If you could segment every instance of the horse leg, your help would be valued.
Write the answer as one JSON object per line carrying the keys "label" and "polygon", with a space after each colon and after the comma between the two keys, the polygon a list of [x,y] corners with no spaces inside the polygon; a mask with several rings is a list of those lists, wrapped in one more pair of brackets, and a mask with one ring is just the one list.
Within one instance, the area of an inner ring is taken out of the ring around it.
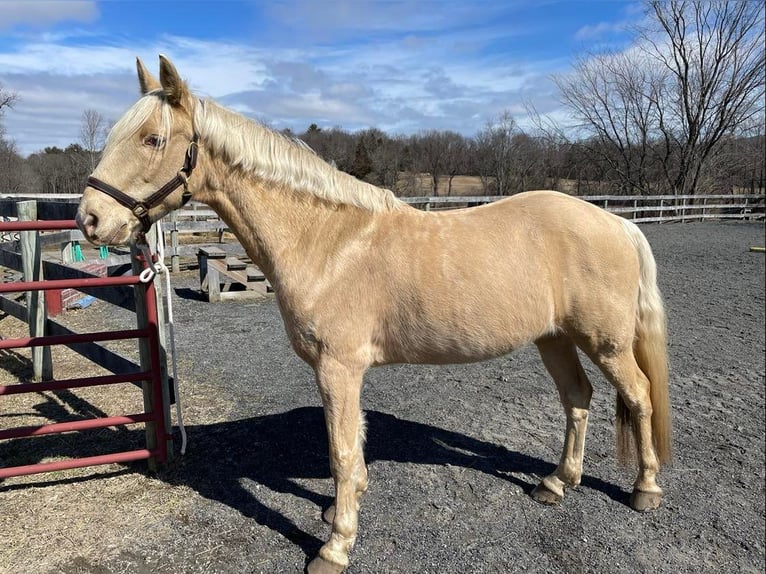
{"label": "horse leg", "polygon": [[656,482],[656,476],[659,470],[659,460],[654,449],[652,429],[652,415],[653,411],[650,395],[650,382],[638,365],[633,353],[632,345],[626,343],[619,352],[591,357],[620,394],[630,412],[633,423],[633,428],[638,454],[639,471],[630,500],[631,507],[640,511],[655,509],[660,506],[663,492]]}
{"label": "horse leg", "polygon": [[566,429],[563,449],[557,469],[541,481],[532,492],[532,496],[538,501],[547,504],[557,504],[563,499],[565,486],[576,487],[581,483],[585,439],[589,407],[592,394],[592,387],[581,365],[574,342],[564,335],[559,337],[542,340],[536,343],[544,364],[556,384],[566,416]]}
{"label": "horse leg", "polygon": [[[368,483],[368,473],[363,454],[363,449],[359,449],[354,465],[354,470],[352,474],[354,478],[357,490],[357,496],[360,501],[362,496],[366,492]],[[328,508],[323,511],[322,516],[323,521],[332,526],[336,511],[336,506],[334,501]],[[360,439],[363,445],[366,429],[366,424],[363,413],[359,422],[360,428]]]}
{"label": "horse leg", "polygon": [[335,485],[335,503],[324,515],[332,520],[332,531],[328,540],[321,548],[318,556],[307,565],[308,574],[340,574],[349,564],[349,554],[355,541],[358,527],[358,512],[361,495],[367,488],[367,473],[363,457],[364,423],[360,405],[360,396],[364,369],[347,367],[332,359],[322,359],[316,369],[317,381],[323,402],[329,445],[330,466]]}

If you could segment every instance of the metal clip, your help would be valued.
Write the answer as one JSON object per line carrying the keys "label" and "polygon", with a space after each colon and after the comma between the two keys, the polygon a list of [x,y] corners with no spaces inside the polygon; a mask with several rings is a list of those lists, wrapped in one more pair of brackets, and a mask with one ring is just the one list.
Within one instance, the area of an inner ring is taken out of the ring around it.
{"label": "metal clip", "polygon": [[139,220],[148,215],[149,211],[145,204],[141,202],[136,204],[131,211]]}

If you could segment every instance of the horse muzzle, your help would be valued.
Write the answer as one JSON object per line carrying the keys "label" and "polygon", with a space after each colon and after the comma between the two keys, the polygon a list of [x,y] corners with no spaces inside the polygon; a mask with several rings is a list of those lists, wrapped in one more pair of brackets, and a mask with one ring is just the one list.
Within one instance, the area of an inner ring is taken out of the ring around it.
{"label": "horse muzzle", "polygon": [[80,204],[75,220],[78,227],[88,241],[95,245],[126,245],[135,242],[140,226],[139,222],[131,216],[126,210],[120,209],[98,210],[88,199],[88,191],[86,191]]}

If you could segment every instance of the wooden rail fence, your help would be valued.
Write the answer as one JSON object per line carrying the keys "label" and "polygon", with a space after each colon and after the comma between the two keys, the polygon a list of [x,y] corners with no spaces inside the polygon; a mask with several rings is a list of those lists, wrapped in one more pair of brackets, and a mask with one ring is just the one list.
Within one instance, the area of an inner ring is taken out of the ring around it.
{"label": "wooden rail fence", "polygon": [[[764,218],[764,208],[766,204],[766,194],[716,194],[714,195],[676,195],[636,196],[606,195],[580,196],[581,199],[632,220],[637,223],[699,221],[709,219],[737,219]],[[452,196],[448,197],[406,197],[402,199],[408,203],[427,211],[481,205],[503,199],[508,196]]]}
{"label": "wooden rail fence", "polygon": [[[766,202],[766,194],[715,194],[711,195],[671,195],[637,196],[605,195],[581,196],[582,199],[638,223],[658,223],[699,221],[713,219],[763,219]],[[228,227],[213,210],[203,204],[191,201],[186,207],[171,214],[163,222],[163,229],[169,240],[166,255],[170,257],[172,270],[179,271],[179,258],[196,256],[197,247],[192,245],[182,245],[178,237],[183,234],[216,233],[219,243]],[[15,204],[20,199],[36,199],[38,203],[38,218],[43,219],[70,219],[74,217],[80,195],[6,194],[0,198],[0,217],[17,217]],[[508,196],[460,196],[430,197],[404,197],[400,199],[415,207],[430,211],[481,205],[503,199]],[[66,251],[66,242],[83,240],[79,231],[73,231],[61,239],[62,251]]]}

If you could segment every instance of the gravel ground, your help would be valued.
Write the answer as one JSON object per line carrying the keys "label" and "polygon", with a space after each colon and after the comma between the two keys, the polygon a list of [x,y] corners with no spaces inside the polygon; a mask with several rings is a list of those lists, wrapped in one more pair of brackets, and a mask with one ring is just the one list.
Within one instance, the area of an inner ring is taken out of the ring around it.
{"label": "gravel ground", "polygon": [[[587,369],[595,388],[582,484],[557,507],[542,506],[527,496],[539,479],[553,469],[563,442],[564,417],[554,388],[533,348],[481,364],[450,366],[390,366],[369,371],[363,398],[369,426],[366,454],[372,483],[360,511],[360,529],[348,574],[377,573],[612,572],[764,572],[764,383],[764,254],[748,252],[751,245],[764,245],[764,223],[709,223],[643,226],[655,253],[668,312],[676,461],[658,477],[667,497],[659,511],[639,514],[626,505],[636,471],[616,465],[613,444],[613,390],[593,368]],[[332,494],[322,413],[311,370],[291,352],[273,298],[258,302],[209,304],[200,302],[194,272],[175,280],[176,333],[189,439],[188,454],[144,483],[160,482],[165,492],[183,493],[183,500],[165,505],[155,496],[151,521],[115,533],[104,530],[100,553],[78,553],[79,535],[69,535],[73,548],[67,560],[49,566],[48,572],[71,574],[164,573],[206,574],[301,572],[331,530],[319,519]],[[111,476],[68,483],[40,482],[10,490],[10,495],[49,498],[100,480],[116,480]],[[24,572],[22,561],[6,565],[6,572]],[[127,468],[129,474],[143,473],[142,464]]]}

